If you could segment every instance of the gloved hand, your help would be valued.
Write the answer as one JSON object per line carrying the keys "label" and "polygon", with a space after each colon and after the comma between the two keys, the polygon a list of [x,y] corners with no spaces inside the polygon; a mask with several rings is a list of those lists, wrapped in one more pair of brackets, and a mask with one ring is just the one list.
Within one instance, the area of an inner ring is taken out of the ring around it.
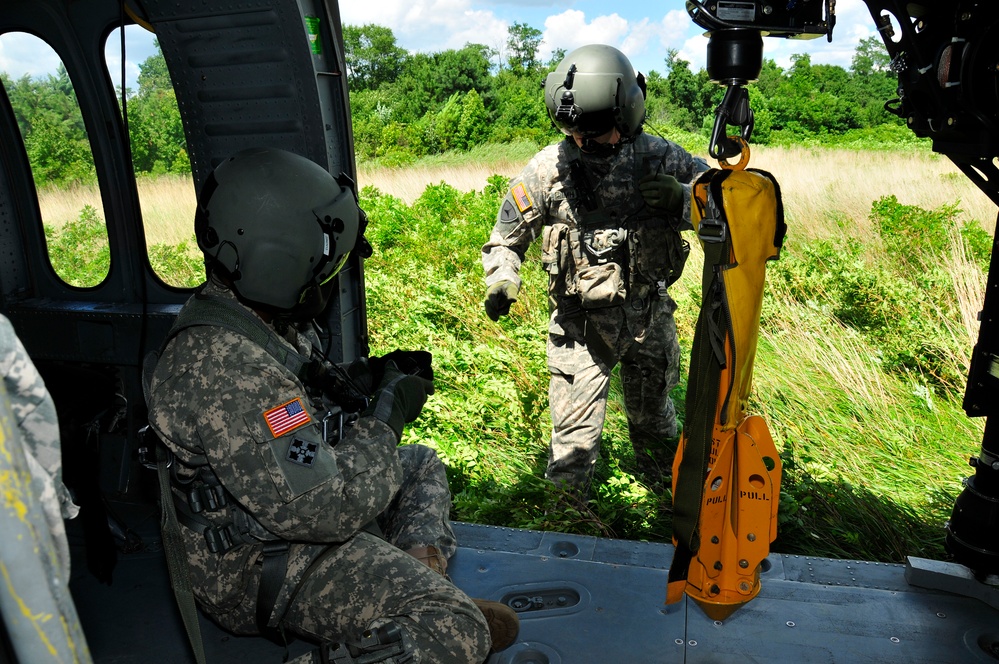
{"label": "gloved hand", "polygon": [[486,312],[490,319],[497,322],[500,317],[508,314],[512,303],[516,302],[516,299],[519,292],[519,287],[512,282],[504,280],[496,283],[487,288],[484,304]]}
{"label": "gloved hand", "polygon": [[369,358],[369,365],[377,383],[380,383],[385,368],[388,363],[393,363],[402,373],[419,376],[428,380],[433,381],[432,353],[420,350],[414,351],[407,351],[398,349],[382,356]]}
{"label": "gloved hand", "polygon": [[388,425],[400,439],[405,424],[414,421],[420,413],[429,395],[434,393],[433,382],[420,377],[403,373],[392,361],[385,364],[382,380],[362,416],[372,416]]}
{"label": "gloved hand", "polygon": [[682,186],[673,176],[663,173],[652,173],[641,178],[638,185],[639,190],[647,204],[651,207],[665,211],[671,214],[678,214],[681,210],[683,199],[683,191]]}

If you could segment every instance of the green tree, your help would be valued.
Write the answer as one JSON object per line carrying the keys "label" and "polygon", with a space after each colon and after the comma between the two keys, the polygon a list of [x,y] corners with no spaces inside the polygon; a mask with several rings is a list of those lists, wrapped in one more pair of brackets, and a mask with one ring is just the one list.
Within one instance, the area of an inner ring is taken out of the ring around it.
{"label": "green tree", "polygon": [[137,173],[159,174],[164,173],[190,173],[190,163],[186,148],[186,140],[175,94],[166,64],[158,43],[154,41],[156,52],[139,65],[138,92],[128,100],[129,130],[134,168]]}
{"label": "green tree", "polygon": [[884,103],[898,96],[898,84],[897,75],[891,70],[889,53],[879,37],[873,36],[860,41],[854,54],[851,65],[851,99],[855,104],[865,126],[876,126],[882,124],[903,124],[901,119],[887,112],[884,108]]}
{"label": "green tree", "polygon": [[34,79],[26,75],[15,81],[2,73],[2,79],[20,129],[37,188],[92,180],[95,176],[92,151],[74,89],[64,66],[60,62],[55,75]]}
{"label": "green tree", "polygon": [[672,48],[667,51],[665,65],[667,72],[665,89],[670,103],[676,107],[693,109],[699,105],[698,94],[698,86],[694,75],[689,68],[689,62],[680,58],[678,50]]}
{"label": "green tree", "polygon": [[851,62],[851,71],[856,76],[865,77],[880,73],[890,73],[890,57],[883,42],[876,34],[861,40],[858,44]]}
{"label": "green tree", "polygon": [[518,74],[525,74],[531,72],[535,72],[539,69],[538,50],[543,33],[539,30],[524,23],[515,22],[508,29],[508,38],[507,43],[508,53],[507,62],[511,70]]}
{"label": "green tree", "polygon": [[843,77],[838,73],[832,73],[842,68],[825,65],[814,67],[808,54],[791,55],[792,67],[782,80],[774,96],[770,98],[770,107],[773,112],[773,128],[788,130],[793,137],[826,133],[840,133],[848,129],[860,126],[859,118],[853,104],[847,99],[834,93],[833,90],[843,93]]}
{"label": "green tree", "polygon": [[500,71],[495,78],[492,114],[492,126],[488,139],[497,142],[508,142],[518,140],[530,140],[541,146],[546,145],[560,135],[554,128],[545,106],[539,81],[532,77],[519,76],[509,71]]}
{"label": "green tree", "polygon": [[367,24],[362,26],[344,26],[343,31],[345,56],[349,86],[353,90],[375,89],[384,84],[394,81],[408,56],[407,52],[396,44],[396,39],[391,29],[373,24]]}
{"label": "green tree", "polygon": [[689,67],[689,62],[679,58],[677,49],[668,49],[665,60],[666,74],[665,78],[660,77],[657,72],[650,72],[647,84],[651,81],[647,103],[650,118],[654,121],[664,121],[673,126],[689,131],[694,131],[701,126],[705,111],[701,90],[702,84]]}
{"label": "green tree", "polygon": [[392,119],[406,123],[416,122],[428,112],[437,112],[455,93],[476,90],[485,95],[491,86],[490,67],[491,49],[479,44],[466,44],[461,50],[448,50],[433,54],[416,54],[408,59],[394,83],[378,88],[388,92]]}
{"label": "green tree", "polygon": [[545,64],[545,68],[549,70],[554,70],[562,61],[567,53],[565,48],[558,47],[553,49],[552,54],[548,61]]}

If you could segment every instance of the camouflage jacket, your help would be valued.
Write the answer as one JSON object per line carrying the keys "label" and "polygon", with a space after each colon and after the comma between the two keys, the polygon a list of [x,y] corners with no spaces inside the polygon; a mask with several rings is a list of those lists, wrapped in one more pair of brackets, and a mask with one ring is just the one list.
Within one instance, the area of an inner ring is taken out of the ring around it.
{"label": "camouflage jacket", "polygon": [[[600,332],[609,347],[620,349],[644,338],[650,323],[651,300],[665,296],[664,287],[677,278],[686,258],[686,244],[677,231],[690,229],[690,184],[708,165],[672,142],[642,132],[632,143],[624,144],[610,157],[598,157],[581,152],[570,138],[544,149],[512,180],[491,235],[481,252],[487,286],[506,280],[520,286],[519,270],[529,244],[542,235],[542,262],[550,277],[551,333],[580,337],[581,318]],[[683,204],[681,213],[672,219],[646,205],[637,187],[638,179],[657,171],[672,175],[683,184]],[[598,293],[594,301],[587,302],[589,292]]]}
{"label": "camouflage jacket", "polygon": [[22,436],[26,460],[31,477],[31,492],[38,498],[54,541],[59,559],[59,570],[64,580],[69,579],[70,559],[63,519],[73,519],[79,512],[62,480],[62,463],[59,425],[54,403],[42,378],[7,318],[0,314],[0,370],[15,422]]}
{"label": "camouflage jacket", "polygon": [[[238,521],[260,540],[282,539],[292,542],[285,594],[313,558],[329,544],[348,540],[388,507],[402,480],[402,470],[397,452],[398,436],[389,426],[372,417],[361,417],[334,448],[324,441],[321,424],[326,411],[312,401],[299,378],[245,336],[218,327],[200,326],[183,329],[164,348],[150,380],[148,400],[150,425],[180,460],[180,482],[193,477],[196,467],[207,464],[236,504],[201,513],[215,524]],[[262,543],[239,544],[222,555],[210,552],[205,536],[194,530],[182,528],[197,597],[221,623],[238,632],[251,621]],[[291,328],[283,338],[291,348],[308,357],[315,341]],[[210,283],[205,292],[236,301],[230,290]]]}

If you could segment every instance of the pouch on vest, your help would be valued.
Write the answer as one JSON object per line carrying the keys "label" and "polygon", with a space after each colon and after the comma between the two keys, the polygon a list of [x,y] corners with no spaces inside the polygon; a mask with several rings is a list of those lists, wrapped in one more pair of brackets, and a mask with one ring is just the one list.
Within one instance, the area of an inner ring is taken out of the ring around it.
{"label": "pouch on vest", "polygon": [[568,240],[569,226],[563,223],[558,223],[550,225],[546,225],[543,230],[541,259],[543,268],[549,275],[549,299],[553,307],[555,299],[567,293],[567,275],[571,274],[575,269]]}
{"label": "pouch on vest", "polygon": [[626,290],[622,267],[616,263],[603,263],[605,264],[592,265],[579,270],[577,274],[576,285],[581,304],[584,309],[596,309],[622,305],[626,299]]}
{"label": "pouch on vest", "polygon": [[635,231],[629,237],[633,271],[646,279],[650,283],[663,282],[663,287],[668,287],[677,281],[681,275],[689,254],[690,248],[679,232],[667,225],[668,221],[662,218],[655,217],[643,220]]}

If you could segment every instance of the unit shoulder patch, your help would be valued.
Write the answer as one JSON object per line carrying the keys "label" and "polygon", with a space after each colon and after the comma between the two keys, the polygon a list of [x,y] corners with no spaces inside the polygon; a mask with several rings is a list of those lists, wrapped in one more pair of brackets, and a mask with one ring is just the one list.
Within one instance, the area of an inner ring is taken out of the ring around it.
{"label": "unit shoulder patch", "polygon": [[318,454],[319,447],[318,443],[295,437],[289,446],[287,456],[287,460],[293,463],[311,468],[316,459]]}

